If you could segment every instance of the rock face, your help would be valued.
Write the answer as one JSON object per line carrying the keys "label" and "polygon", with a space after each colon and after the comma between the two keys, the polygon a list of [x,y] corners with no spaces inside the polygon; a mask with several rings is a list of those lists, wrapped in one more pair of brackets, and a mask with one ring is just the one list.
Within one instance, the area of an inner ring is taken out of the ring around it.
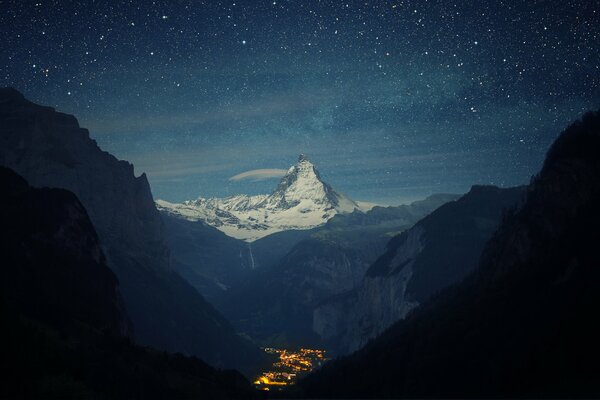
{"label": "rock face", "polygon": [[500,221],[503,211],[517,203],[524,193],[524,188],[501,189],[494,187],[474,186],[471,191],[459,199],[445,204],[420,221],[412,228],[397,236],[388,243],[386,252],[371,265],[362,281],[352,292],[325,301],[315,309],[313,320],[313,330],[340,354],[355,351],[398,320],[403,318],[414,308],[440,290],[464,279],[476,266],[485,242],[490,238]]}
{"label": "rock face", "polygon": [[73,191],[85,206],[104,244],[112,244],[105,249],[108,258],[128,258],[153,269],[168,269],[169,252],[163,238],[162,225],[155,208],[149,186],[145,175],[135,178],[132,164],[117,159],[97,146],[96,142],[90,139],[88,131],[79,127],[77,120],[72,116],[56,112],[51,108],[36,105],[24,99],[22,95],[13,89],[2,89],[0,93],[0,117],[2,121],[0,136],[2,147],[0,154],[0,164],[9,166],[22,175],[34,186],[62,187]]}
{"label": "rock face", "polygon": [[197,355],[217,366],[243,366],[258,356],[258,351],[240,338],[226,320],[170,267],[169,252],[164,236],[163,225],[155,206],[145,174],[136,178],[133,173],[133,166],[101,150],[89,136],[88,131],[79,127],[77,120],[72,116],[56,112],[52,108],[40,106],[30,102],[14,89],[0,89],[0,165],[8,166],[26,178],[32,186],[41,186],[65,188],[75,193],[87,211],[100,239],[100,243],[108,264],[118,277],[127,309],[134,326],[136,341],[161,349]]}
{"label": "rock face", "polygon": [[336,354],[344,354],[355,350],[361,347],[369,340],[399,319],[403,318],[419,304],[407,295],[407,286],[413,275],[414,260],[410,259],[402,259],[405,254],[418,254],[423,248],[421,240],[422,233],[421,229],[412,229],[399,256],[393,258],[392,262],[399,266],[393,274],[393,280],[388,277],[366,277],[353,290],[325,300],[315,307],[313,314],[313,329],[328,345]]}
{"label": "rock face", "polygon": [[63,189],[30,187],[24,179],[9,169],[0,166],[0,255],[0,316],[2,323],[0,338],[3,369],[0,398],[104,398],[119,399],[142,398],[252,398],[254,389],[235,371],[218,371],[199,360],[132,345],[129,337],[131,330],[119,292],[117,279],[106,263],[95,231],[85,209],[73,193]]}
{"label": "rock face", "polygon": [[229,236],[200,220],[194,221],[181,218],[168,213],[161,213],[165,225],[167,241],[171,250],[171,263],[174,269],[211,302],[218,301],[223,298],[229,296],[229,290],[242,284],[260,269],[267,268],[276,263],[292,249],[294,245],[310,235],[313,230],[298,230],[278,232],[250,243]]}
{"label": "rock face", "polygon": [[363,349],[326,367],[303,383],[305,397],[511,397],[562,397],[595,398],[600,396],[600,384],[597,378],[597,361],[600,356],[600,322],[596,316],[600,297],[600,257],[597,230],[600,218],[600,112],[588,114],[565,130],[550,148],[541,171],[528,188],[525,201],[520,207],[504,217],[500,226],[486,245],[477,270],[460,284],[444,291],[388,330]]}
{"label": "rock face", "polygon": [[201,198],[181,204],[174,204],[161,200],[157,200],[157,206],[161,211],[190,220],[201,220],[232,237],[251,242],[279,231],[309,229],[322,225],[338,213],[347,213],[361,209],[358,204],[336,191],[321,179],[317,169],[304,155],[300,155],[297,163],[289,169],[287,173],[281,180],[274,192],[269,195],[248,196],[240,195],[222,199],[214,198],[207,199]]}
{"label": "rock face", "polygon": [[[248,335],[265,344],[294,345],[320,344],[321,340],[312,330],[313,308],[330,297],[356,288],[371,264],[383,251],[391,236],[408,228],[429,212],[446,202],[455,199],[457,195],[436,195],[425,200],[398,207],[376,207],[365,213],[358,211],[348,214],[338,214],[321,227],[313,229],[308,236],[303,238],[284,256],[276,263],[256,271],[255,274],[215,302],[229,319]],[[257,245],[271,237],[267,237],[251,244]]]}
{"label": "rock face", "polygon": [[189,221],[166,213],[161,216],[165,224],[167,240],[171,250],[173,268],[203,295],[210,301],[221,295],[231,287],[237,284],[255,268],[252,250],[249,243],[230,237],[213,227],[206,224],[202,221]]}
{"label": "rock face", "polygon": [[131,335],[131,326],[125,312],[116,277],[107,266],[94,229],[83,206],[72,193],[61,189],[32,189],[23,178],[7,168],[0,167],[0,248],[2,256],[0,287],[2,298],[30,318],[42,321],[67,332],[76,330],[75,322],[92,329],[118,336]]}

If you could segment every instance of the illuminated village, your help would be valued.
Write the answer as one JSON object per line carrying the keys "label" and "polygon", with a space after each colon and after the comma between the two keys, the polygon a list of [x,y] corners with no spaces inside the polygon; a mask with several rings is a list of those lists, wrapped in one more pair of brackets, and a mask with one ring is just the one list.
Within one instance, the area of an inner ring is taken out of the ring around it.
{"label": "illuminated village", "polygon": [[278,355],[278,360],[272,366],[272,370],[264,372],[253,382],[258,389],[269,391],[267,390],[280,389],[286,386],[295,384],[297,378],[310,372],[321,365],[328,360],[325,356],[325,351],[302,348],[296,351],[286,350],[287,349],[263,348],[267,354]]}

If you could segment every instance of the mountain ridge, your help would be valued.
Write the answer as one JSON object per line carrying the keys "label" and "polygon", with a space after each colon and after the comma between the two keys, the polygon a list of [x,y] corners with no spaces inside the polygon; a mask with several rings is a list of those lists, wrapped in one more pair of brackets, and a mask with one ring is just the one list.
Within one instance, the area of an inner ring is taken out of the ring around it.
{"label": "mountain ridge", "polygon": [[197,358],[171,354],[133,344],[131,340],[131,326],[120,293],[118,279],[108,266],[99,242],[99,238],[83,205],[73,193],[65,189],[31,187],[25,179],[10,169],[0,166],[0,252],[2,259],[0,266],[0,345],[2,380],[0,399],[62,399],[71,398],[104,399],[256,398],[252,385],[238,372],[216,370]]}
{"label": "mountain ridge", "polygon": [[335,190],[321,179],[319,172],[306,155],[301,154],[296,164],[290,167],[271,194],[250,196],[242,194],[221,198],[202,198],[177,204],[161,200],[156,201],[157,208],[162,212],[190,220],[201,220],[232,237],[251,242],[280,231],[310,229],[324,224],[335,215],[348,213],[362,209],[361,205]]}
{"label": "mountain ridge", "polygon": [[353,288],[359,283],[369,266],[383,251],[392,234],[408,229],[420,219],[448,201],[456,200],[458,195],[440,194],[404,206],[375,207],[366,212],[357,211],[347,214],[337,214],[322,226],[309,230],[295,232],[299,235],[293,241],[283,247],[276,237],[284,233],[278,233],[259,240],[254,243],[280,248],[289,246],[287,251],[269,264],[265,265],[228,292],[215,299],[215,303],[238,328],[260,343],[267,345],[323,345],[312,329],[313,308],[324,299]]}
{"label": "mountain ridge", "polygon": [[405,316],[438,291],[460,281],[475,268],[486,241],[490,238],[501,219],[504,210],[516,205],[524,192],[524,187],[508,188],[474,185],[468,193],[458,199],[446,203],[417,222],[413,227],[394,237],[389,241],[384,252],[367,269],[361,282],[351,292],[341,296],[337,296],[315,308],[313,316],[313,330],[329,343],[336,354],[345,354],[358,349],[395,322]]}
{"label": "mountain ridge", "polygon": [[600,352],[597,338],[600,334],[600,324],[595,316],[600,299],[600,259],[597,247],[597,227],[600,222],[600,111],[587,114],[564,130],[548,151],[542,170],[529,184],[524,202],[503,217],[500,225],[485,247],[476,270],[461,283],[443,291],[354,354],[334,361],[300,383],[304,397],[372,398],[597,398],[600,393],[596,367]]}
{"label": "mountain ridge", "polygon": [[108,265],[118,278],[126,308],[134,327],[135,339],[139,344],[150,345],[158,349],[196,355],[213,365],[223,367],[244,367],[259,361],[261,356],[259,349],[238,335],[228,321],[173,269],[160,213],[156,209],[146,175],[135,176],[133,165],[102,150],[90,136],[88,130],[80,127],[74,116],[57,112],[51,107],[41,106],[27,100],[16,89],[0,89],[0,164],[10,168],[23,177],[34,187],[53,187],[66,189],[74,193],[85,208],[100,239],[100,244]]}

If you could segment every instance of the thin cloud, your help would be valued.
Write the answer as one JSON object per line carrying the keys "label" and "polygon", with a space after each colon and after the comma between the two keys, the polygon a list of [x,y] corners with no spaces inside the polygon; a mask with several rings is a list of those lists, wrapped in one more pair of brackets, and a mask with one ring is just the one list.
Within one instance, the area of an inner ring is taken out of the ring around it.
{"label": "thin cloud", "polygon": [[264,180],[274,178],[278,178],[284,176],[287,172],[287,170],[281,169],[257,169],[244,172],[236,175],[229,178],[230,181],[250,180],[257,181]]}

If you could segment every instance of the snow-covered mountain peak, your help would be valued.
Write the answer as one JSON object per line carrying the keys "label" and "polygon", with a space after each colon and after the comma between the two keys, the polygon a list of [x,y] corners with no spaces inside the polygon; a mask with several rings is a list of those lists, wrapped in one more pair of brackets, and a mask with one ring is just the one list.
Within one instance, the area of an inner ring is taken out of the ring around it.
{"label": "snow-covered mountain peak", "polygon": [[222,198],[200,198],[180,204],[173,204],[158,199],[157,206],[161,211],[191,220],[201,220],[231,236],[250,242],[278,231],[297,229],[309,229],[324,224],[337,213],[346,213],[361,209],[358,204],[335,190],[322,180],[316,168],[305,155],[301,154],[296,162],[281,179],[275,190],[269,195],[259,195],[255,196],[239,195]]}
{"label": "snow-covered mountain peak", "polygon": [[309,201],[327,208],[336,208],[337,202],[335,192],[331,187],[322,181],[318,172],[314,165],[304,155],[300,155],[297,163],[289,169],[287,173],[280,181],[276,189],[265,201],[265,206],[272,209],[293,207],[304,201]]}
{"label": "snow-covered mountain peak", "polygon": [[282,187],[289,186],[298,179],[301,179],[309,181],[317,181],[321,182],[321,179],[315,167],[309,160],[305,155],[301,154],[299,158],[297,163],[289,168],[286,174],[280,181],[279,185],[277,190]]}
{"label": "snow-covered mountain peak", "polygon": [[308,157],[303,154],[300,154],[297,163],[289,169],[288,173],[295,170],[299,176],[302,176],[307,178],[311,178],[320,180],[319,174],[316,168],[312,162],[308,158]]}
{"label": "snow-covered mountain peak", "polygon": [[281,182],[291,179],[295,179],[300,178],[307,180],[314,180],[321,181],[320,176],[314,164],[310,161],[306,155],[300,153],[298,160],[296,164],[290,167],[286,175],[282,178]]}

